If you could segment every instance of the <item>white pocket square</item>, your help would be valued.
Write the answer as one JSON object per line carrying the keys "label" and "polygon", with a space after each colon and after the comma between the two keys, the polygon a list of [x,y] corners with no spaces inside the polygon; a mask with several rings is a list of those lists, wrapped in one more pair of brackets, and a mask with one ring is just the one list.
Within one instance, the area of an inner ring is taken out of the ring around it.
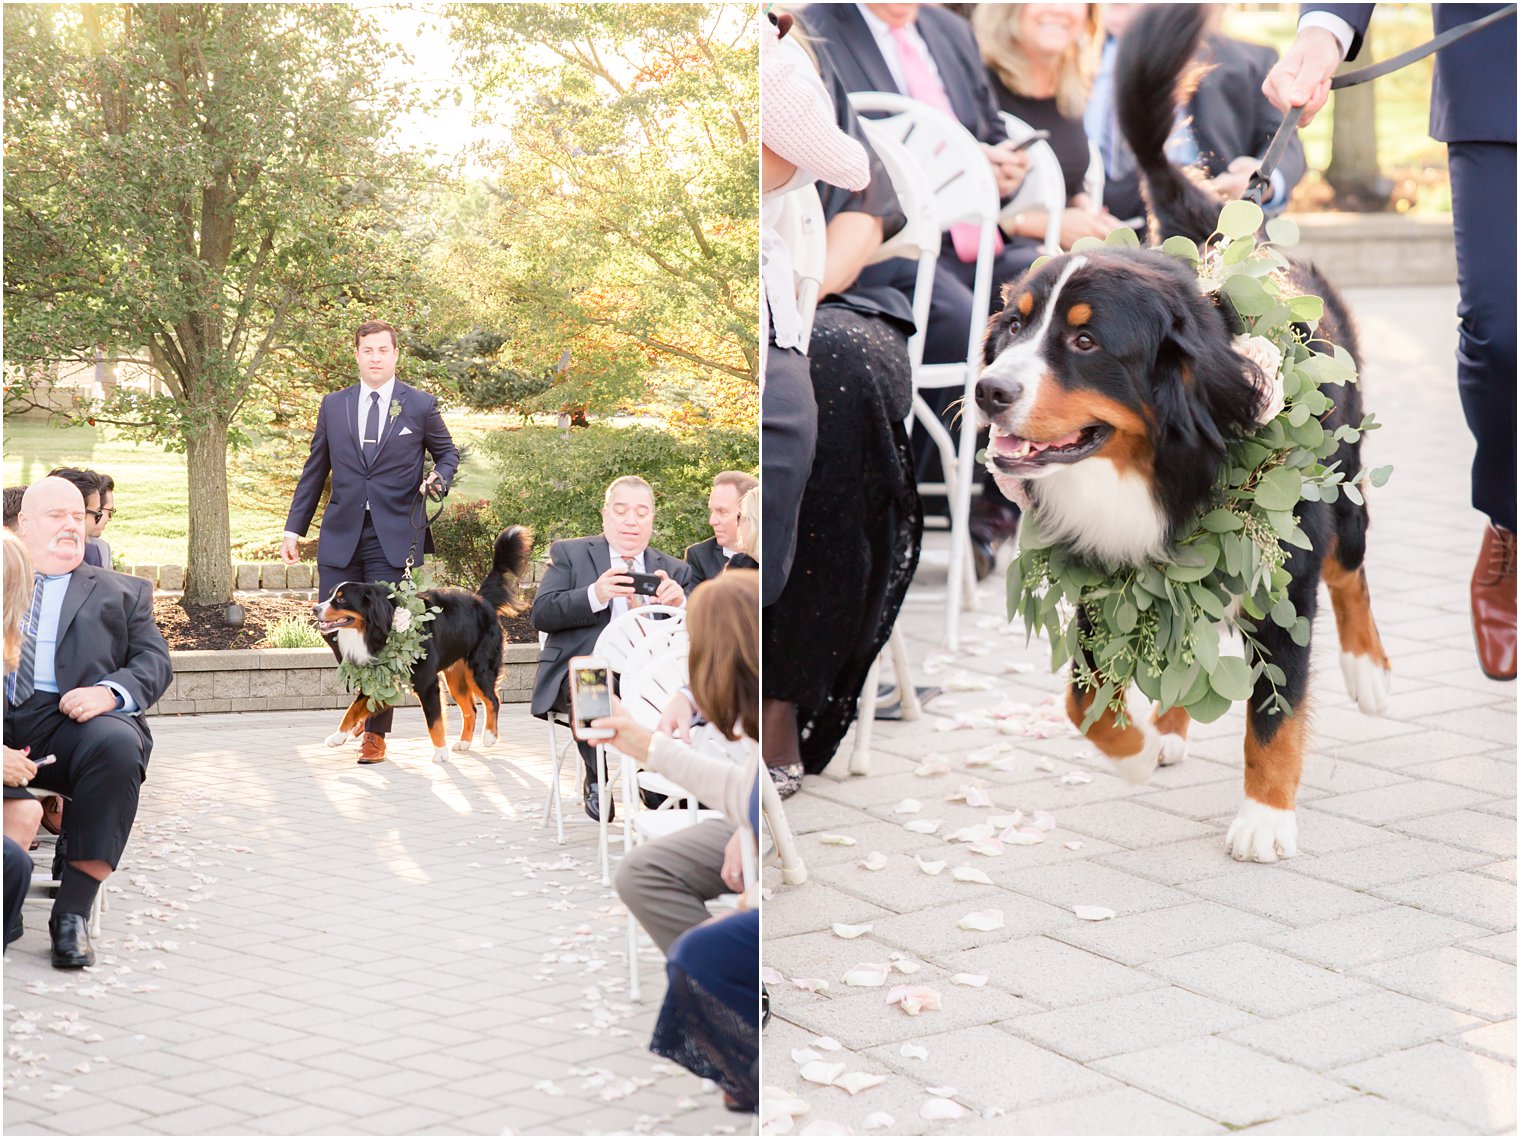
{"label": "white pocket square", "polygon": [[410,428],[403,426],[398,433],[401,436],[412,434]]}

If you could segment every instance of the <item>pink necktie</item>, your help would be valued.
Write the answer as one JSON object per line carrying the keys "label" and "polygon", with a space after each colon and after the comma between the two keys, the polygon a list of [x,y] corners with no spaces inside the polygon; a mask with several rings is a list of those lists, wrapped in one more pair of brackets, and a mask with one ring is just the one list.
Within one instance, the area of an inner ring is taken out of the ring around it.
{"label": "pink necktie", "polygon": [[[909,96],[930,106],[955,119],[956,115],[943,87],[926,61],[909,38],[906,26],[890,28],[890,32],[897,46],[899,59]],[[973,224],[959,224],[950,227],[952,244],[961,262],[972,263],[976,262],[980,227]],[[995,256],[1004,247],[1001,238],[994,227],[992,252]]]}

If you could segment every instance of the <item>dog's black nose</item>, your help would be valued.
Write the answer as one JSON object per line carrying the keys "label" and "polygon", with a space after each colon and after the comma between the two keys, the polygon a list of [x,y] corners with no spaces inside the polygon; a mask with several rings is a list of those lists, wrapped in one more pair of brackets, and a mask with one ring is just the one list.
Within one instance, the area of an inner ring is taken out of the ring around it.
{"label": "dog's black nose", "polygon": [[1022,394],[1022,384],[1012,380],[983,375],[978,381],[975,391],[976,404],[985,416],[992,418],[1012,407],[1019,399]]}

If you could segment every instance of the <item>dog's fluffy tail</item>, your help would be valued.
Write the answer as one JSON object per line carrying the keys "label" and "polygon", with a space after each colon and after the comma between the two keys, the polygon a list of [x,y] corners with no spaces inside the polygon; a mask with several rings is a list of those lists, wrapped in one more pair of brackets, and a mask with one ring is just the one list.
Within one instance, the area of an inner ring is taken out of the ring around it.
{"label": "dog's fluffy tail", "polygon": [[1201,243],[1214,231],[1222,203],[1195,183],[1165,156],[1165,145],[1175,126],[1177,106],[1184,105],[1201,72],[1189,66],[1202,40],[1207,13],[1204,5],[1167,4],[1145,7],[1130,25],[1121,41],[1115,68],[1114,101],[1123,133],[1134,153],[1151,219],[1149,230],[1156,242],[1177,234]]}
{"label": "dog's fluffy tail", "polygon": [[527,608],[518,589],[520,580],[528,567],[533,541],[533,531],[527,528],[513,525],[498,536],[494,546],[492,568],[477,592],[497,612],[514,615]]}

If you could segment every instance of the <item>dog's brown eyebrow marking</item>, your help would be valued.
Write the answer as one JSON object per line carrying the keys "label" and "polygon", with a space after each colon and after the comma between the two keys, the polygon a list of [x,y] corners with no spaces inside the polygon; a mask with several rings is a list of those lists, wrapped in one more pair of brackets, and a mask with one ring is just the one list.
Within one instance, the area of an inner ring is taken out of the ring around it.
{"label": "dog's brown eyebrow marking", "polygon": [[1069,324],[1076,328],[1084,325],[1091,319],[1092,313],[1091,306],[1085,303],[1078,303],[1069,310],[1067,316]]}
{"label": "dog's brown eyebrow marking", "polygon": [[1019,297],[1016,307],[1022,316],[1028,317],[1032,310],[1034,302],[1033,296],[1031,292],[1026,291]]}

